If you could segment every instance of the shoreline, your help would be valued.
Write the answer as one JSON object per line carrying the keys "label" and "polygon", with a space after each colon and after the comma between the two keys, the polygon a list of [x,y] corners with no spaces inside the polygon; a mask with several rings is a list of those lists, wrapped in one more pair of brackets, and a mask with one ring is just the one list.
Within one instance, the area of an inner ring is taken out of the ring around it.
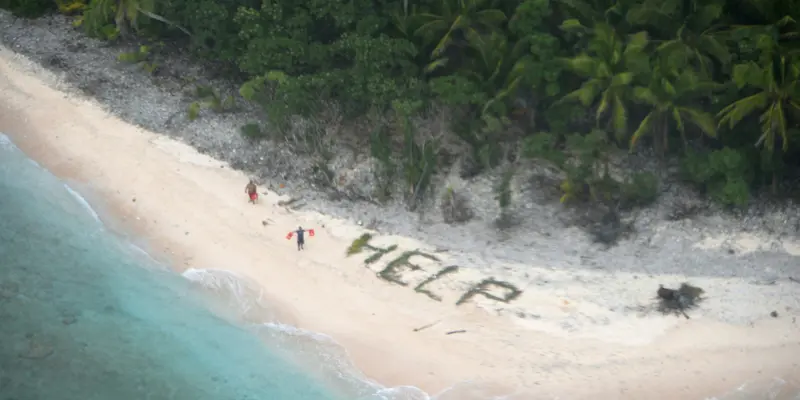
{"label": "shoreline", "polygon": [[[276,206],[278,195],[271,191],[256,208],[248,204],[241,192],[247,177],[170,139],[128,125],[88,102],[55,91],[11,61],[14,57],[6,49],[0,50],[1,129],[28,155],[60,178],[72,179],[90,185],[128,229],[146,238],[159,254],[169,254],[178,272],[190,267],[227,269],[256,280],[268,292],[271,305],[286,312],[287,324],[329,335],[346,348],[356,366],[371,378],[387,386],[414,385],[433,394],[460,381],[474,379],[504,386],[497,396],[519,388],[575,398],[594,396],[604,389],[613,398],[635,398],[675,390],[675,377],[683,381],[688,373],[695,377],[676,395],[709,396],[725,392],[757,373],[799,374],[800,344],[789,336],[798,327],[788,318],[755,322],[753,326],[733,326],[700,318],[686,322],[668,317],[646,318],[643,325],[662,322],[651,343],[625,346],[597,339],[560,337],[545,332],[535,319],[527,326],[498,312],[505,305],[488,302],[455,307],[448,301],[458,294],[452,290],[446,302],[436,302],[410,289],[378,280],[373,269],[364,268],[359,258],[345,258],[345,248],[364,231],[345,222],[309,212],[296,212]],[[308,251],[299,254],[282,236],[297,223],[316,228],[319,234],[309,241]],[[700,362],[697,368],[732,366],[737,359],[743,364],[723,377],[686,370],[682,365]],[[427,247],[413,240],[396,237],[380,237],[401,244],[403,248]],[[445,330],[467,329],[466,335],[445,336]],[[443,319],[437,326],[414,333],[413,329]],[[566,308],[563,313],[593,311],[557,306],[547,310]],[[554,302],[526,297],[528,304]],[[797,293],[794,287],[780,283],[787,293]],[[681,352],[680,356],[661,357],[669,351]],[[277,261],[267,269],[267,254]],[[579,300],[585,292],[566,295]],[[340,307],[322,310],[331,303]],[[628,334],[633,335],[640,326],[635,326]],[[715,338],[725,332],[726,340]],[[274,221],[264,227],[265,218]]]}
{"label": "shoreline", "polygon": [[[585,231],[584,210],[564,206],[549,194],[552,186],[541,182],[559,178],[543,165],[524,163],[512,184],[514,226],[500,231],[494,223],[498,210],[493,189],[500,171],[490,171],[473,179],[462,179],[454,169],[437,178],[434,192],[451,187],[467,196],[476,218],[464,224],[446,224],[438,207],[440,193],[431,193],[421,213],[408,211],[400,198],[379,204],[348,195],[350,188],[368,192],[374,178],[370,158],[348,145],[348,137],[363,135],[362,129],[326,119],[305,122],[332,122],[343,138],[334,142],[335,157],[329,163],[338,183],[331,188],[311,178],[315,159],[280,139],[252,141],[241,134],[241,126],[253,121],[263,121],[263,110],[240,99],[242,109],[226,113],[203,112],[194,122],[187,118],[187,107],[194,101],[191,80],[239,97],[236,83],[212,78],[213,74],[179,48],[157,56],[165,71],[155,76],[118,60],[118,56],[133,49],[130,45],[116,45],[90,38],[72,26],[68,17],[56,15],[30,21],[15,19],[0,10],[0,43],[27,57],[58,78],[55,84],[71,93],[95,99],[105,111],[129,123],[171,137],[260,180],[263,185],[300,199],[298,207],[363,225],[386,234],[410,237],[433,246],[469,256],[456,260],[488,270],[496,263],[552,265],[567,269],[585,269],[642,274],[763,278],[767,273],[756,266],[769,263],[781,279],[794,274],[800,247],[793,258],[777,252],[786,237],[796,243],[800,237],[800,217],[791,201],[777,205],[764,198],[742,213],[726,211],[669,175],[664,177],[662,192],[656,203],[622,218],[634,223],[636,233],[608,250],[594,243]],[[626,168],[660,171],[677,167],[655,163],[645,155],[637,155]],[[717,244],[713,251],[695,252],[686,246],[722,235],[734,236]],[[742,249],[736,236],[742,233],[760,236],[762,243]],[[674,221],[674,213],[685,213],[687,205],[696,208],[696,215]],[[759,262],[739,255],[759,250]],[[304,124],[298,124],[291,133],[301,135]]]}

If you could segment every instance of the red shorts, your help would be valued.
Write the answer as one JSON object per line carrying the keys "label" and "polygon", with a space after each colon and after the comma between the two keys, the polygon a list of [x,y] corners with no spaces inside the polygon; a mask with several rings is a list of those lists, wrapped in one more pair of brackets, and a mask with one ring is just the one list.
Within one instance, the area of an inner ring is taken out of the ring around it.
{"label": "red shorts", "polygon": [[258,196],[258,194],[254,192],[249,194],[250,200],[254,201],[257,200]]}

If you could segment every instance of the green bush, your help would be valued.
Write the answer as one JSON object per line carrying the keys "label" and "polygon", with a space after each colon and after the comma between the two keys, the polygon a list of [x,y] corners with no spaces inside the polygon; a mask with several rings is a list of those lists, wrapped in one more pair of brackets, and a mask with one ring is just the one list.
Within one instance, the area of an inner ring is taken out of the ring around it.
{"label": "green bush", "polygon": [[252,122],[248,123],[241,127],[241,134],[245,137],[249,139],[257,140],[258,139],[262,139],[267,137],[266,133],[257,122]]}
{"label": "green bush", "polygon": [[658,198],[659,190],[659,184],[658,179],[655,174],[649,172],[633,173],[628,180],[620,185],[621,193],[621,204],[626,207],[637,206],[645,206],[652,203]]}
{"label": "green bush", "polygon": [[5,9],[11,11],[12,15],[18,17],[34,19],[45,15],[58,9],[55,1],[51,0],[0,0],[0,9]]}
{"label": "green bush", "polygon": [[685,156],[682,164],[684,176],[721,204],[731,206],[744,206],[748,204],[750,196],[750,186],[753,176],[748,159],[743,151],[725,147],[725,148],[707,153],[690,152]]}
{"label": "green bush", "polygon": [[392,159],[393,151],[389,129],[385,125],[381,125],[373,131],[370,137],[370,151],[371,155],[379,164],[374,173],[378,184],[377,192],[375,195],[379,201],[383,201],[388,200],[391,196],[391,188],[395,172],[395,166]]}
{"label": "green bush", "polygon": [[[644,204],[657,197],[658,183],[654,176],[621,171],[631,178],[621,183],[608,176],[609,155],[623,148],[632,151],[650,144],[665,158],[695,142],[700,150],[727,146],[741,153],[738,160],[728,149],[685,159],[684,173],[703,190],[723,204],[746,205],[754,182],[777,188],[798,163],[800,111],[800,56],[792,51],[800,15],[791,2],[745,2],[732,8],[720,0],[701,2],[666,1],[663,6],[644,0],[601,2],[522,0],[514,2],[453,1],[279,0],[161,0],[146,12],[135,12],[118,21],[109,2],[94,0],[82,15],[85,30],[108,40],[133,31],[170,39],[180,36],[194,52],[244,82],[239,94],[263,106],[271,129],[285,133],[293,116],[314,117],[333,103],[354,126],[362,126],[364,115],[385,115],[396,103],[408,106],[401,118],[429,117],[430,110],[442,107],[449,119],[448,151],[455,140],[463,141],[464,154],[443,154],[438,142],[424,141],[397,128],[380,139],[398,145],[387,147],[413,200],[424,193],[439,160],[472,160],[469,176],[501,165],[516,154],[548,160],[565,172],[562,200]],[[16,15],[38,15],[56,7],[51,0],[0,0],[0,6],[14,10]],[[231,99],[209,94],[199,96],[189,110],[191,118],[207,107],[220,112],[234,108]],[[347,130],[360,145],[373,140],[371,127]],[[157,66],[149,62],[141,66],[152,72]],[[181,26],[191,31],[187,42]],[[385,154],[372,155],[385,161]]]}
{"label": "green bush", "polygon": [[437,165],[437,144],[435,140],[427,139],[420,142],[415,139],[415,131],[410,121],[406,118],[402,124],[404,129],[403,164],[404,180],[408,188],[408,204],[411,209],[415,209],[429,189],[431,178],[435,174]]}

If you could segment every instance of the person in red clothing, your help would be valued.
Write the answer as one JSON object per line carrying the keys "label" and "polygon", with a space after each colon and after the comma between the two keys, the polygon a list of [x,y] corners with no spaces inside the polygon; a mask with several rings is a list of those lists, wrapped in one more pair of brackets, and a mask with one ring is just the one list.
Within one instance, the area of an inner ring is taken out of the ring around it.
{"label": "person in red clothing", "polygon": [[251,179],[245,188],[245,193],[248,194],[248,195],[250,199],[250,203],[255,204],[258,198],[257,187],[254,181],[254,180]]}

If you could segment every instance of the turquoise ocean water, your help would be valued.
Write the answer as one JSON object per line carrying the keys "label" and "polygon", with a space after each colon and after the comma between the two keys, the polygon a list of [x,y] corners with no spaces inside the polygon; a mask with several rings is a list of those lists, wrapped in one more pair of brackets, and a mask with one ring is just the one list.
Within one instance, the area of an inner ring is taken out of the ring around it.
{"label": "turquoise ocean water", "polygon": [[366,380],[348,362],[342,349],[326,337],[268,321],[268,308],[259,302],[256,286],[222,271],[187,271],[182,277],[159,264],[126,239],[108,230],[80,195],[24,155],[4,135],[0,134],[0,400],[125,400],[130,399],[219,400],[274,399],[278,400],[427,399],[426,395],[413,387],[387,389]]}
{"label": "turquoise ocean water", "polygon": [[[139,246],[106,228],[93,208],[72,188],[33,162],[0,133],[0,400],[250,400],[425,400],[431,397],[413,387],[385,388],[369,381],[351,365],[343,349],[326,336],[276,323],[255,284],[223,270],[188,270],[181,276],[150,258]],[[779,399],[800,399],[795,388],[780,379],[747,384],[714,399],[724,400]],[[438,396],[439,400],[491,399],[466,383]]]}

